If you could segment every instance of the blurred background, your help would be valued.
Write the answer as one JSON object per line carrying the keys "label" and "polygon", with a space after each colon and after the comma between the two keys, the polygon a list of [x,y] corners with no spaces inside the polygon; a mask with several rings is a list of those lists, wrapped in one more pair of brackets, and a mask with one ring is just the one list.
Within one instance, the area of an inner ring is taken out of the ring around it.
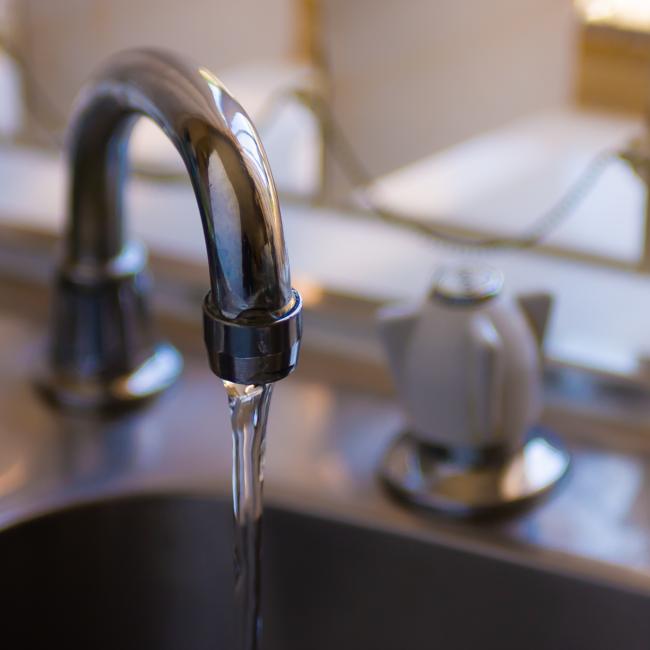
{"label": "blurred background", "polygon": [[[406,6],[396,0],[355,0],[243,0],[234,4],[213,0],[193,0],[183,3],[165,0],[1,0],[0,25],[5,52],[20,60],[18,72],[6,61],[3,66],[3,131],[63,127],[77,91],[99,63],[112,53],[128,47],[155,46],[176,49],[215,71],[243,92],[254,110],[272,92],[311,75],[370,175],[379,176],[434,152],[518,118],[552,108],[578,104],[641,113],[646,101],[649,9],[643,0],[497,0],[487,3],[476,0],[414,0]],[[35,116],[39,124],[28,123]]]}
{"label": "blurred background", "polygon": [[[258,74],[265,88],[284,85],[292,66],[310,66],[320,75],[335,115],[373,175],[381,174],[480,132],[541,109],[566,104],[575,96],[576,62],[579,21],[569,0],[497,0],[487,3],[476,0],[414,0],[406,5],[396,0],[355,0],[243,0],[234,4],[213,0],[128,0],[2,0],[3,38],[21,57],[43,94],[23,83],[24,100],[40,116],[50,110],[65,118],[80,87],[102,60],[115,51],[134,46],[165,46],[186,54],[220,74],[232,77]],[[586,12],[602,2],[582,3]]]}
{"label": "blurred background", "polygon": [[406,6],[396,0],[355,0],[242,0],[234,4],[213,0],[193,0],[183,3],[165,0],[1,0],[0,17],[6,49],[18,54],[46,97],[22,81],[24,100],[39,115],[51,109],[64,119],[79,88],[103,59],[121,49],[137,46],[173,47],[221,74],[257,68],[268,84],[285,82],[288,66],[310,65],[323,75],[334,112],[374,175],[381,174],[468,137],[532,112],[578,100],[585,104],[640,111],[645,100],[643,76],[648,55],[646,34],[650,20],[650,9],[643,0],[499,0],[487,3],[476,0],[414,0]]}
{"label": "blurred background", "polygon": [[[434,269],[449,256],[475,255],[476,245],[449,246],[448,238],[506,239],[511,249],[523,241],[530,252],[491,256],[515,290],[540,287],[553,293],[557,304],[547,347],[549,358],[639,378],[639,359],[650,358],[643,309],[650,259],[646,180],[650,179],[650,150],[645,126],[650,84],[650,5],[644,0],[481,0],[241,0],[235,3],[209,0],[0,0],[0,176],[0,220],[25,228],[58,232],[65,210],[64,132],[76,94],[103,59],[124,48],[150,46],[174,49],[211,69],[243,103],[261,132],[281,197],[294,274],[318,297],[328,293],[377,302],[419,295],[428,288]],[[177,153],[151,124],[141,123],[131,141],[135,179],[128,193],[134,231],[156,252],[192,261],[203,254],[198,220],[179,221],[175,214],[195,209]],[[613,322],[614,305],[637,305],[640,317],[624,324]]]}

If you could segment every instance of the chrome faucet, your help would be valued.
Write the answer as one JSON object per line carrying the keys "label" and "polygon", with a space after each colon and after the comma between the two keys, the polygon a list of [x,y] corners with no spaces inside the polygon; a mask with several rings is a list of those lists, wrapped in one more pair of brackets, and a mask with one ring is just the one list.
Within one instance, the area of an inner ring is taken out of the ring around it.
{"label": "chrome faucet", "polygon": [[193,66],[168,53],[155,50],[136,50],[119,54],[80,92],[69,135],[70,184],[67,229],[64,237],[62,262],[57,274],[48,365],[38,383],[50,398],[63,405],[96,408],[137,401],[155,395],[173,383],[183,366],[179,353],[170,344],[158,342],[154,336],[148,302],[148,279],[144,249],[126,238],[122,190],[127,174],[127,146],[133,123],[143,115],[155,121],[176,147],[188,170],[202,221],[210,276],[210,290],[203,304],[204,334],[210,365],[215,375],[235,383],[260,384],[275,381],[289,374],[296,365],[301,332],[301,300],[291,284],[278,201],[267,157],[251,119],[218,79],[204,68]]}

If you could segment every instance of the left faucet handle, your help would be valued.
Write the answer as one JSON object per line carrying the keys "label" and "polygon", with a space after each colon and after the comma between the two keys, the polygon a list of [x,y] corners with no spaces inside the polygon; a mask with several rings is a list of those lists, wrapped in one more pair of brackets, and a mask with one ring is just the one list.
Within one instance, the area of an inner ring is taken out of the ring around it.
{"label": "left faucet handle", "polygon": [[133,404],[157,395],[173,384],[181,373],[183,364],[181,354],[171,345],[155,338],[149,298],[151,279],[147,269],[146,249],[141,244],[131,241],[124,245],[118,255],[103,263],[78,261],[72,264],[64,260],[55,279],[47,364],[37,379],[38,386],[49,400],[64,407],[91,409],[103,409],[119,404]]}

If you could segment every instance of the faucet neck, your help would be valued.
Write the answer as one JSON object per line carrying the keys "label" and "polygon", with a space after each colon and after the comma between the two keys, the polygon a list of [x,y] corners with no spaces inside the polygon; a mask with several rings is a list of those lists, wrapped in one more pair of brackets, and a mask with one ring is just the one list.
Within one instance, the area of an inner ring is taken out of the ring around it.
{"label": "faucet neck", "polygon": [[102,267],[121,253],[126,242],[123,209],[124,186],[128,169],[127,160],[129,136],[135,120],[143,115],[153,120],[166,134],[179,152],[189,174],[203,227],[208,260],[213,307],[227,319],[235,320],[250,312],[283,313],[291,306],[292,294],[278,201],[268,161],[258,135],[248,115],[218,80],[205,69],[192,66],[167,53],[145,50],[124,53],[114,58],[98,77],[83,90],[76,107],[69,136],[71,186],[69,200],[70,218],[66,242],[66,262],[71,267],[85,268]]}

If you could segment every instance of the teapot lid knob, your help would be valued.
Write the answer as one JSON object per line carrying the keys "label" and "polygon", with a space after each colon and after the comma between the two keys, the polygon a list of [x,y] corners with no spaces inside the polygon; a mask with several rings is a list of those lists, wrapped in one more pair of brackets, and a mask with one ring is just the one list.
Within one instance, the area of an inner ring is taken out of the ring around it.
{"label": "teapot lid knob", "polygon": [[499,295],[503,287],[504,281],[503,274],[498,269],[485,265],[468,265],[445,266],[438,272],[435,284],[431,295],[435,299],[452,306],[472,306],[490,300]]}

